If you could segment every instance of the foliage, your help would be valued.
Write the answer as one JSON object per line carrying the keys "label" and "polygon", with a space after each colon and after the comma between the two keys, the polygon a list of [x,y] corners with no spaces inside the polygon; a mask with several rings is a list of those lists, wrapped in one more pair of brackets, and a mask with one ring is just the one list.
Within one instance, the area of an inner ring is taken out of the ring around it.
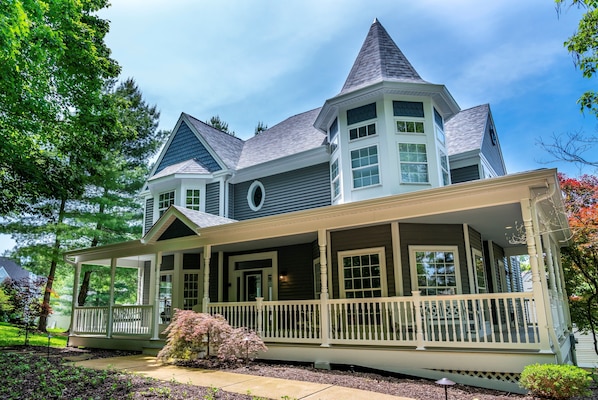
{"label": "foliage", "polygon": [[571,294],[570,301],[570,310],[573,323],[583,332],[591,332],[594,336],[594,349],[598,355],[598,343],[596,336],[598,329],[598,193],[598,176],[584,175],[578,178],[569,178],[561,174],[559,177],[561,188],[565,197],[565,205],[567,210],[569,223],[572,232],[571,245],[562,251],[567,293]]}
{"label": "foliage", "polygon": [[7,294],[2,286],[0,286],[0,320],[8,321],[10,314],[14,308],[14,306],[11,302],[11,297]]}
{"label": "foliage", "polygon": [[0,106],[0,191],[3,200],[0,204],[0,214],[29,210],[29,203],[37,203],[40,198],[61,198],[80,190],[78,183],[81,175],[75,171],[93,171],[95,165],[101,164],[105,148],[120,140],[113,129],[117,122],[111,99],[101,94],[105,81],[118,76],[119,66],[110,57],[110,51],[103,42],[108,29],[108,22],[97,17],[97,11],[107,6],[107,0],[50,0],[14,0],[2,3],[0,7]]}
{"label": "foliage", "polygon": [[220,119],[219,115],[215,115],[217,116],[213,116],[205,123],[215,128],[232,136],[235,136],[235,132],[231,130],[229,130],[228,123]]}
{"label": "foliage", "polygon": [[171,323],[165,331],[168,335],[166,344],[158,354],[158,358],[166,361],[170,359],[187,360],[194,360],[204,354],[209,357],[209,348],[216,348],[218,358],[223,362],[237,362],[246,358],[254,358],[258,351],[266,351],[267,349],[263,342],[255,333],[246,331],[242,328],[233,329],[221,315],[214,316],[189,310],[176,310]]}
{"label": "foliage", "polygon": [[521,374],[519,382],[520,386],[532,392],[535,396],[546,397],[556,399],[568,399],[575,396],[586,396],[591,394],[589,387],[592,382],[591,374],[581,368],[571,365],[541,364],[533,364],[525,367]]}
{"label": "foliage", "polygon": [[254,135],[258,135],[260,133],[267,130],[269,126],[261,121],[259,121],[255,128]]}
{"label": "foliage", "polygon": [[[23,341],[21,329],[19,327],[9,323],[0,322],[0,347],[23,345]],[[57,329],[48,329],[48,331],[51,335],[50,342],[50,346],[53,347],[64,348],[67,343],[67,336],[63,334],[63,330]],[[48,346],[48,335],[36,332],[32,332],[29,337],[29,345],[34,346]]]}

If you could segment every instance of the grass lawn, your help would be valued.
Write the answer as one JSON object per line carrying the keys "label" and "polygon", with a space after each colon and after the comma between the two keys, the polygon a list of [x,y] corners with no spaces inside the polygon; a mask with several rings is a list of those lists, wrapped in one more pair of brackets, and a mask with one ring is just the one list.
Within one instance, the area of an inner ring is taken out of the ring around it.
{"label": "grass lawn", "polygon": [[[23,345],[25,344],[25,336],[24,332],[19,332],[19,328],[9,323],[0,322],[0,347],[8,346]],[[67,336],[63,335],[64,331],[59,329],[48,329],[48,331],[52,337],[49,344],[53,347],[66,347]],[[29,333],[29,345],[36,346],[48,346],[48,338],[47,334],[35,333]]]}

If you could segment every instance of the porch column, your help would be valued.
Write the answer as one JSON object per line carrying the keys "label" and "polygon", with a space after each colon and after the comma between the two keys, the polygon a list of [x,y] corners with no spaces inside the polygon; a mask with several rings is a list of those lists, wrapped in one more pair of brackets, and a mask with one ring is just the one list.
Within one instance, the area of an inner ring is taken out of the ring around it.
{"label": "porch column", "polygon": [[204,286],[203,295],[204,295],[202,303],[202,313],[208,313],[208,305],[210,300],[209,295],[209,285],[210,269],[211,249],[211,245],[205,245],[203,250],[204,262]]}
{"label": "porch column", "polygon": [[320,324],[321,346],[324,347],[329,347],[329,331],[330,319],[328,307],[328,291],[327,252],[327,236],[325,228],[318,230],[318,242],[320,253],[320,279],[321,283],[320,304]]}
{"label": "porch column", "polygon": [[542,236],[542,242],[549,273],[550,283],[550,289],[553,293],[555,296],[557,292],[557,281],[553,261],[552,247],[549,235],[545,233]]}
{"label": "porch column", "polygon": [[113,325],[113,317],[114,295],[115,275],[117,263],[117,258],[111,258],[111,265],[110,284],[109,301],[108,316],[107,337],[110,338],[112,337]]}
{"label": "porch column", "polygon": [[525,231],[526,241],[530,263],[530,267],[532,275],[532,289],[538,322],[540,345],[540,352],[552,353],[548,331],[549,329],[547,318],[547,313],[549,305],[546,304],[543,292],[544,289],[541,281],[539,267],[536,240],[532,218],[532,212],[530,199],[526,198],[521,200],[522,215]]}
{"label": "porch column", "polygon": [[153,295],[153,314],[152,335],[151,340],[159,340],[159,327],[160,319],[159,304],[159,300],[160,292],[159,294],[160,282],[160,269],[162,261],[162,252],[157,252],[155,256],[154,266],[153,271],[154,278],[153,282],[154,286]]}
{"label": "porch column", "polygon": [[74,278],[73,290],[72,301],[72,308],[70,326],[70,336],[76,331],[75,326],[77,322],[76,315],[76,310],[78,299],[78,291],[80,278],[81,268],[81,263],[77,262],[75,265]]}

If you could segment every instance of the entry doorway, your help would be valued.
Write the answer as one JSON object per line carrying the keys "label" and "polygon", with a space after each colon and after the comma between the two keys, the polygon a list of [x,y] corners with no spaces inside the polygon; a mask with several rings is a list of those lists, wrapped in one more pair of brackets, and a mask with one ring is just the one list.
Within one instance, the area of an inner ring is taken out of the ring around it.
{"label": "entry doorway", "polygon": [[277,277],[278,270],[277,261],[277,252],[273,252],[255,253],[243,255],[230,256],[228,264],[229,266],[229,286],[231,290],[229,293],[229,301],[240,301],[253,302],[260,297],[267,301],[277,300],[278,280],[273,278]]}
{"label": "entry doorway", "polygon": [[262,297],[262,274],[261,270],[256,272],[245,272],[245,283],[244,292],[245,296],[244,301],[256,301],[256,298]]}

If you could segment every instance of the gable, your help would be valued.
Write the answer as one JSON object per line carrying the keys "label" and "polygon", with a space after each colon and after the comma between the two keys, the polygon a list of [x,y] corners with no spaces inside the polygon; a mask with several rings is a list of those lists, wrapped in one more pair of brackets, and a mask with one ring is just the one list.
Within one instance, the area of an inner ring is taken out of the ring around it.
{"label": "gable", "polygon": [[195,135],[183,120],[171,141],[154,173],[155,174],[169,166],[193,159],[209,172],[214,172],[222,169],[207,149]]}
{"label": "gable", "polygon": [[158,239],[158,241],[196,235],[196,233],[191,229],[183,222],[179,219],[175,219],[170,225]]}

